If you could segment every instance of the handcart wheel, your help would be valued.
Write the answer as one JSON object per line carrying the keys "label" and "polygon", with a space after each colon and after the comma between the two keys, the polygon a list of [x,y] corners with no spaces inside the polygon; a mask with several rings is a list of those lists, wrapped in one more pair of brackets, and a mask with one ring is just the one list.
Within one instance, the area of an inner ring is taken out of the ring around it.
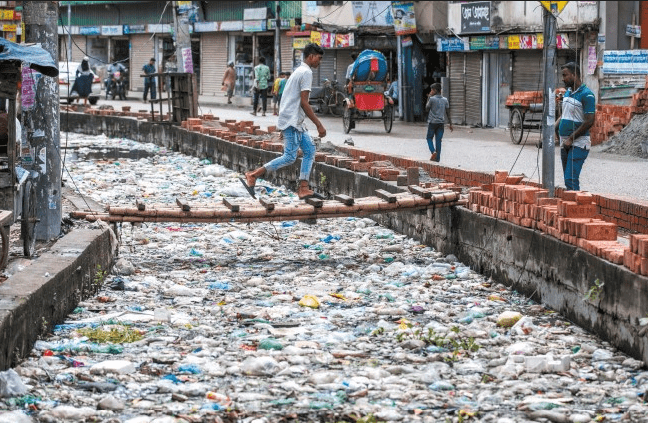
{"label": "handcart wheel", "polygon": [[353,127],[353,111],[347,105],[344,109],[343,121],[344,131],[347,135]]}
{"label": "handcart wheel", "polygon": [[21,230],[21,236],[23,240],[24,255],[27,257],[32,257],[35,251],[36,238],[35,235],[35,228],[37,220],[36,215],[36,193],[32,181],[27,180],[24,187],[22,203]]}
{"label": "handcart wheel", "polygon": [[0,227],[1,248],[0,255],[0,269],[5,269],[7,265],[8,261],[9,251],[9,235],[10,227],[6,226],[4,227]]}
{"label": "handcart wheel", "polygon": [[523,116],[518,108],[513,108],[510,113],[509,130],[511,140],[514,144],[518,144],[522,141],[523,133]]}
{"label": "handcart wheel", "polygon": [[328,107],[331,114],[338,117],[343,115],[344,111],[344,100],[345,98],[343,94],[339,92],[335,92],[329,99]]}
{"label": "handcart wheel", "polygon": [[385,105],[383,112],[383,117],[384,125],[386,133],[391,133],[394,118],[394,114],[393,107],[392,105]]}

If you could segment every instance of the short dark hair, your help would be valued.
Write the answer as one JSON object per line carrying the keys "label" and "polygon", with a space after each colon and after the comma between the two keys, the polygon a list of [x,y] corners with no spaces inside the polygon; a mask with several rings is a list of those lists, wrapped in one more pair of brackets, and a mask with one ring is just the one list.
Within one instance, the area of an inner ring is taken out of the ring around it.
{"label": "short dark hair", "polygon": [[263,64],[265,64],[266,60],[265,57],[261,56],[259,59],[259,62]]}
{"label": "short dark hair", "polygon": [[351,58],[355,61],[357,59],[358,55],[358,53],[355,53],[355,52],[351,54]]}
{"label": "short dark hair", "polygon": [[442,88],[440,83],[435,83],[431,85],[431,89],[435,90],[437,93],[441,93]]}
{"label": "short dark hair", "polygon": [[320,55],[324,55],[324,49],[319,45],[315,43],[310,43],[306,45],[304,49],[303,54],[304,60],[308,57],[313,54]]}
{"label": "short dark hair", "polygon": [[566,69],[570,71],[573,74],[579,77],[580,79],[580,67],[577,63],[573,62],[569,62],[560,67],[562,68],[560,69]]}

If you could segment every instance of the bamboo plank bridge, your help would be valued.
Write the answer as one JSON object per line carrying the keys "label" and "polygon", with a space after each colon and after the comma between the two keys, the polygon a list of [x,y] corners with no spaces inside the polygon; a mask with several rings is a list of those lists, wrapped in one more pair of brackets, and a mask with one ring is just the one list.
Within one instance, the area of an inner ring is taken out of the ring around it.
{"label": "bamboo plank bridge", "polygon": [[176,199],[176,205],[149,205],[137,199],[135,207],[120,207],[108,206],[107,212],[85,211],[71,212],[70,217],[94,221],[101,220],[107,222],[159,222],[204,223],[237,222],[246,223],[268,221],[303,220],[357,216],[364,216],[383,213],[429,209],[466,204],[467,200],[462,198],[459,192],[444,190],[435,191],[415,186],[409,186],[409,192],[393,194],[383,190],[375,190],[375,196],[356,198],[344,195],[335,195],[333,200],[326,200],[311,198],[292,204],[281,204],[264,197],[257,200],[245,198],[225,198],[211,206],[194,206],[181,199]]}

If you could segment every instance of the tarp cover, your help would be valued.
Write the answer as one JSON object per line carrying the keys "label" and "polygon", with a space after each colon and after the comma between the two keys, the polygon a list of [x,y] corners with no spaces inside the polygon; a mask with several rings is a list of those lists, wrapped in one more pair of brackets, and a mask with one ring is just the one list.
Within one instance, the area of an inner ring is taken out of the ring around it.
{"label": "tarp cover", "polygon": [[387,74],[387,62],[385,57],[381,52],[374,50],[365,50],[359,54],[358,57],[354,63],[351,74],[355,81],[366,81],[369,79],[371,71],[371,60],[376,59],[378,63],[378,69],[372,79],[374,81],[384,81]]}
{"label": "tarp cover", "polygon": [[47,76],[53,77],[57,77],[59,73],[57,64],[48,52],[38,45],[22,45],[0,38],[0,61],[19,61],[28,64],[30,68]]}

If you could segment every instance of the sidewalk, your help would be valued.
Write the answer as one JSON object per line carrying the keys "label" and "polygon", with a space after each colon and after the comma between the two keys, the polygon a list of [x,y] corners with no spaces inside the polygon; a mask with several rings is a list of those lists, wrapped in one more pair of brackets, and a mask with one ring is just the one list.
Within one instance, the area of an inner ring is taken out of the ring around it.
{"label": "sidewalk", "polygon": [[[539,133],[531,132],[526,140],[526,145],[516,145],[511,142],[506,128],[475,128],[455,126],[454,133],[446,127],[440,165],[466,170],[472,170],[490,173],[496,170],[505,170],[512,174],[522,174],[539,183],[542,172],[542,150],[535,147],[541,137]],[[322,140],[338,146],[347,146],[352,142],[354,147],[373,152],[428,161],[430,154],[425,139],[427,127],[426,122],[405,122],[395,119],[391,133],[386,134],[381,121],[360,121],[348,135],[344,133],[341,116],[317,115],[327,130],[327,136]],[[581,189],[599,194],[612,194],[639,199],[648,199],[648,160],[634,157],[602,153],[600,146],[594,146],[591,151],[581,174]],[[266,116],[251,116],[251,97],[234,97],[232,106],[227,104],[225,94],[221,96],[199,96],[199,114],[211,113],[223,119],[252,120],[263,128],[277,124],[277,117],[272,115],[270,101]],[[150,105],[134,99],[142,93],[132,93],[128,101],[114,101],[101,99],[96,107],[107,104],[118,110],[123,106],[131,106],[133,110],[150,110]],[[564,186],[560,153],[560,148],[555,148],[554,183],[556,187]],[[313,129],[313,124],[307,121],[307,127]]]}

